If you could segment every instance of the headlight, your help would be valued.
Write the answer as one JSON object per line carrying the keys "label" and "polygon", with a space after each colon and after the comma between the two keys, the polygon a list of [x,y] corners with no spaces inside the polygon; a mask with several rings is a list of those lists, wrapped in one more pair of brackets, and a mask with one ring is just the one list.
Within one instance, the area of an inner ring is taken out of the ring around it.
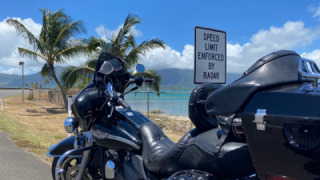
{"label": "headlight", "polygon": [[67,117],[65,120],[64,125],[64,127],[67,133],[71,133],[75,131],[78,127],[78,122],[75,118],[71,117]]}

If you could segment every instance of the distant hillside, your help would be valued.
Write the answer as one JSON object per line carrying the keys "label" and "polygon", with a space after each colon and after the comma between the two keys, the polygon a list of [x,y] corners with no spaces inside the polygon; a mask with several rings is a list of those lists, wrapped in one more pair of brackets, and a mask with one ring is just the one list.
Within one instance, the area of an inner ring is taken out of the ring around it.
{"label": "distant hillside", "polygon": [[[161,76],[162,74],[162,83],[161,88],[164,89],[192,89],[196,86],[194,83],[194,71],[192,70],[180,69],[170,68],[172,69],[167,69],[159,70],[155,71],[158,72]],[[242,75],[233,73],[228,73],[227,76],[227,84],[228,84],[239,78]]]}
{"label": "distant hillside", "polygon": [[[0,87],[6,87],[15,88],[22,87],[22,76],[20,75],[4,74],[0,73]],[[27,88],[30,87],[31,82],[36,83],[36,82],[40,83],[46,88],[52,88],[56,87],[56,84],[53,79],[51,82],[49,79],[49,84],[44,85],[44,79],[40,74],[40,72],[37,72],[39,73],[28,75],[24,75],[24,83],[29,85],[28,86]],[[64,67],[57,66],[56,69],[56,73],[59,74],[62,72],[63,68]]]}
{"label": "distant hillside", "polygon": [[[194,71],[192,70],[180,69],[175,69],[171,68],[171,69],[156,70],[156,72],[162,75],[162,80],[161,89],[193,89],[196,85],[192,82],[194,82]],[[1,74],[0,72],[0,87],[21,87],[22,82],[22,78],[21,75],[17,75]],[[43,84],[44,78],[39,74],[41,73],[38,73],[30,75],[25,75],[24,77],[25,83],[26,83],[30,86],[31,82],[38,82],[42,84]],[[231,74],[227,74],[227,84],[232,82],[241,76],[238,74],[229,73]],[[50,81],[45,87],[46,88],[52,88],[56,87],[56,83],[54,81]],[[63,68],[63,67],[58,66],[57,65],[56,70],[57,75],[58,75],[62,72]]]}

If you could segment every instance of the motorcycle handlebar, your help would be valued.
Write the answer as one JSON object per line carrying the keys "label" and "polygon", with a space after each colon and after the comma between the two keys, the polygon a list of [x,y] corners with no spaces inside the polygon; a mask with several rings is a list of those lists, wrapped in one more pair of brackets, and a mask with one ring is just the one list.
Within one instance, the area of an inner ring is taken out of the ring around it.
{"label": "motorcycle handlebar", "polygon": [[154,81],[154,79],[145,78],[144,81],[147,82],[153,83]]}
{"label": "motorcycle handlebar", "polygon": [[124,99],[120,98],[118,98],[118,101],[117,101],[119,105],[121,105],[124,109],[129,110],[131,109],[130,105],[126,102],[125,101]]}

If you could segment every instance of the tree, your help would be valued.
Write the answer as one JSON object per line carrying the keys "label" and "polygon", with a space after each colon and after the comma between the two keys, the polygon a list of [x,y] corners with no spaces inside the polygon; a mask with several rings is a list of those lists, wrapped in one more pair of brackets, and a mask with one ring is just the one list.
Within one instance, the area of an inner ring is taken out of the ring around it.
{"label": "tree", "polygon": [[31,82],[31,88],[34,89],[38,89],[40,85],[40,83],[38,82]]}
{"label": "tree", "polygon": [[49,82],[49,81],[47,77],[43,80],[44,87],[45,86],[50,83]]}
{"label": "tree", "polygon": [[81,53],[87,52],[87,47],[82,39],[73,39],[75,35],[85,32],[81,21],[72,21],[71,17],[67,16],[61,9],[55,12],[44,9],[41,10],[43,16],[42,18],[43,22],[40,34],[37,36],[33,34],[21,23],[15,19],[9,19],[5,22],[14,27],[20,36],[21,35],[34,49],[26,49],[18,46],[18,51],[21,56],[24,57],[30,58],[36,61],[40,59],[44,60],[45,63],[41,71],[41,75],[50,79],[54,79],[60,90],[63,96],[65,106],[67,107],[67,99],[64,87],[63,87],[58,78],[55,72],[55,63],[63,63],[72,57]]}
{"label": "tree", "polygon": [[[100,38],[92,37],[88,40],[88,51],[93,53],[96,57],[101,51],[105,51],[116,57],[123,59],[127,64],[127,68],[131,68],[139,62],[139,56],[145,56],[148,50],[161,47],[161,48],[165,48],[164,42],[158,39],[153,39],[149,41],[143,41],[141,44],[137,45],[135,41],[133,33],[131,32],[131,28],[135,25],[141,22],[139,18],[135,15],[129,14],[120,30],[116,36],[114,34],[111,40],[106,41]],[[61,78],[64,83],[66,87],[72,87],[79,79],[86,78],[92,78],[97,60],[92,59],[87,61],[84,65],[77,67],[71,67],[63,71]],[[161,76],[152,70],[148,70],[142,74],[146,77],[155,79],[155,82],[147,85],[154,90],[159,94],[159,92],[161,81]]]}

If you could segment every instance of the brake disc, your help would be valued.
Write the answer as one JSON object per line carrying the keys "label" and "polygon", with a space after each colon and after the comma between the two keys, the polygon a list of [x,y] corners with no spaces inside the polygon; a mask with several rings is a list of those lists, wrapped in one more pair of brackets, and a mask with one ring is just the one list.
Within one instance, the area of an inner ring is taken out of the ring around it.
{"label": "brake disc", "polygon": [[[80,169],[80,166],[76,165],[78,166],[73,166],[69,168],[68,169],[66,173],[66,180],[76,180],[76,177]],[[89,174],[87,170],[86,170],[84,174],[84,175],[83,179],[86,180],[93,180],[92,176]]]}

